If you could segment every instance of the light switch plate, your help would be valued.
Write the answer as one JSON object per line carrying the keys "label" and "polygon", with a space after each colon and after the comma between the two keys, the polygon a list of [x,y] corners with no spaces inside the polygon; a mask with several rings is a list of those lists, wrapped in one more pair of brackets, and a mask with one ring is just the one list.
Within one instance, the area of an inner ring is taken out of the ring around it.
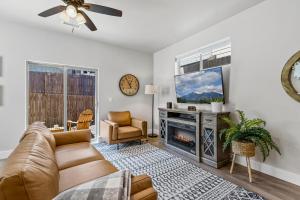
{"label": "light switch plate", "polygon": [[2,77],[3,73],[3,60],[1,56],[0,57],[0,77]]}
{"label": "light switch plate", "polygon": [[3,98],[4,100],[3,94],[4,94],[3,90],[3,86],[1,84],[0,86],[0,106],[3,106]]}

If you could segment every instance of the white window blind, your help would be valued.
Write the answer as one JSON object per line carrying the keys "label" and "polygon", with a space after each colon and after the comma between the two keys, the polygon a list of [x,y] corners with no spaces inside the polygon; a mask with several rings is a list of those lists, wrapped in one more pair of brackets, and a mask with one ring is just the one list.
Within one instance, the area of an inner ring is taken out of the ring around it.
{"label": "white window blind", "polygon": [[192,51],[178,56],[175,59],[175,75],[181,75],[179,74],[189,73],[201,70],[206,68],[218,66],[227,65],[231,63],[231,42],[229,38],[222,40],[198,49]]}

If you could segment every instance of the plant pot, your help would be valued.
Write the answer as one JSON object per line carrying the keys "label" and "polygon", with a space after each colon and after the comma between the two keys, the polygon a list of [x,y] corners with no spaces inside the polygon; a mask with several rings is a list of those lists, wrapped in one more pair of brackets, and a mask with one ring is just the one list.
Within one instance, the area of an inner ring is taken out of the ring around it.
{"label": "plant pot", "polygon": [[222,102],[211,102],[211,108],[213,113],[217,113],[222,112],[222,108],[223,104]]}
{"label": "plant pot", "polygon": [[255,144],[253,142],[247,141],[233,141],[232,144],[232,150],[234,154],[237,154],[242,156],[251,157],[255,156]]}

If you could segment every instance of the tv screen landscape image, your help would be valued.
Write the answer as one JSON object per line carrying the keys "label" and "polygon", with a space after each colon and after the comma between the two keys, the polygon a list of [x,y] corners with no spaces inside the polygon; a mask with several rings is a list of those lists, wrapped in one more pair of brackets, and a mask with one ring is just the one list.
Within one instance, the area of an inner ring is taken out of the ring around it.
{"label": "tv screen landscape image", "polygon": [[223,84],[222,67],[214,67],[216,68],[211,68],[199,71],[199,72],[192,73],[181,75],[175,76],[175,82],[177,101],[179,103],[186,103],[205,104],[209,104],[216,101],[225,103]]}

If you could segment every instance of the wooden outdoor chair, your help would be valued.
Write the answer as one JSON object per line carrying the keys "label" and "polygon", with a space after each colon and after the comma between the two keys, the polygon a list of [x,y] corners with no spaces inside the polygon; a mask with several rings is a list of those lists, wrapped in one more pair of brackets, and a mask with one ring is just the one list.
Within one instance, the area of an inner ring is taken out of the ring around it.
{"label": "wooden outdoor chair", "polygon": [[93,117],[93,111],[91,109],[87,109],[85,110],[81,113],[80,114],[77,122],[76,122],[69,120],[67,122],[67,127],[69,131],[70,131],[72,128],[73,130],[72,125],[76,124],[76,128],[74,129],[78,130],[85,129],[89,129],[90,125],[93,120],[92,121]]}

